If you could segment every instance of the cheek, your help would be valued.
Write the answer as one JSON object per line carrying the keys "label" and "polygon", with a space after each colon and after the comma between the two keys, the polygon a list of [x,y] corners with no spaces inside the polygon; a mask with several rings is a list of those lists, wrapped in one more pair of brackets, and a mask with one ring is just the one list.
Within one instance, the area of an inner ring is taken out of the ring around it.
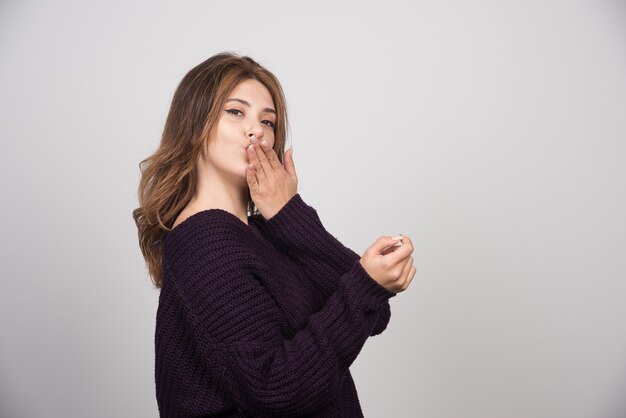
{"label": "cheek", "polygon": [[272,148],[274,147],[276,141],[275,139],[275,135],[271,131],[268,135],[267,134],[265,139],[266,139]]}

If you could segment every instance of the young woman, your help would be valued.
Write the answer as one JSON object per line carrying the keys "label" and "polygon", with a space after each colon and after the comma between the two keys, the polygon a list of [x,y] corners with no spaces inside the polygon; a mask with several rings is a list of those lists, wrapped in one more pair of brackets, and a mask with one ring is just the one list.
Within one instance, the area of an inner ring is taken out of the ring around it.
{"label": "young woman", "polygon": [[158,150],[140,164],[139,207],[133,211],[141,249],[154,285],[160,290],[155,333],[155,374],[157,406],[162,417],[252,416],[259,417],[363,417],[356,389],[349,369],[368,337],[382,333],[390,320],[389,299],[407,288],[415,275],[412,241],[405,235],[400,237],[381,236],[360,257],[324,229],[315,209],[305,203],[297,190],[298,181],[291,149],[284,153],[287,128],[287,112],[282,88],[274,75],[249,57],[220,52],[190,70],[176,89]]}

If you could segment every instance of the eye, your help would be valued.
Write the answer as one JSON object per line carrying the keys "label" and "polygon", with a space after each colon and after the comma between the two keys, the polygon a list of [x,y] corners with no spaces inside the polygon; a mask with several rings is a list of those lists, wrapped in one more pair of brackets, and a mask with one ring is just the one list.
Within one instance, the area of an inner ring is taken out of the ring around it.
{"label": "eye", "polygon": [[[237,116],[238,115],[236,112],[243,114],[244,113],[237,109],[226,109],[228,110],[224,110],[227,112]],[[275,124],[271,121],[269,120],[265,120],[262,122],[267,122],[267,124],[266,125],[271,128],[275,128]]]}
{"label": "eye", "polygon": [[228,112],[232,114],[236,114],[234,113],[231,112],[238,112],[243,113],[240,110],[236,109],[227,109],[226,112]]}

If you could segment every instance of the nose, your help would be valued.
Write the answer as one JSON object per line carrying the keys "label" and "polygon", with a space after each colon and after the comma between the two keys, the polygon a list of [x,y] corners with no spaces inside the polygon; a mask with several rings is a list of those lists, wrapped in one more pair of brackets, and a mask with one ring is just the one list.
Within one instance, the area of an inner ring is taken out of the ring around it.
{"label": "nose", "polygon": [[262,139],[263,131],[258,129],[252,129],[254,130],[249,130],[247,136],[249,140],[252,136],[255,136],[258,141],[259,141]]}
{"label": "nose", "polygon": [[260,141],[262,139],[264,130],[263,129],[263,125],[260,123],[253,123],[248,127],[247,132],[247,136],[249,140],[253,135],[257,137],[255,138]]}

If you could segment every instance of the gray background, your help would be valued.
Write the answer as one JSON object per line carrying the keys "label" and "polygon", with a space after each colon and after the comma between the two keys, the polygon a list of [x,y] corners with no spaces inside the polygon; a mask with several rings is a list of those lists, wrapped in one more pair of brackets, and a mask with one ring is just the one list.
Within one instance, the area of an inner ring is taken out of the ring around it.
{"label": "gray background", "polygon": [[61,2],[3,1],[0,7],[0,107],[2,219],[0,301],[0,411],[3,417],[156,417],[154,383],[154,330],[158,293],[153,289],[141,256],[131,212],[137,206],[138,162],[156,149],[175,87],[189,69],[217,52],[228,50],[250,55],[275,73],[285,88],[292,125],[292,140],[301,196],[316,209],[328,230],[360,254],[379,236],[403,233],[414,239],[417,273],[410,288],[392,301],[392,317],[386,332],[368,340],[352,368],[365,416],[444,418],[614,418],[626,416],[626,175],[626,9],[622,2],[605,0],[457,1],[175,2]]}

